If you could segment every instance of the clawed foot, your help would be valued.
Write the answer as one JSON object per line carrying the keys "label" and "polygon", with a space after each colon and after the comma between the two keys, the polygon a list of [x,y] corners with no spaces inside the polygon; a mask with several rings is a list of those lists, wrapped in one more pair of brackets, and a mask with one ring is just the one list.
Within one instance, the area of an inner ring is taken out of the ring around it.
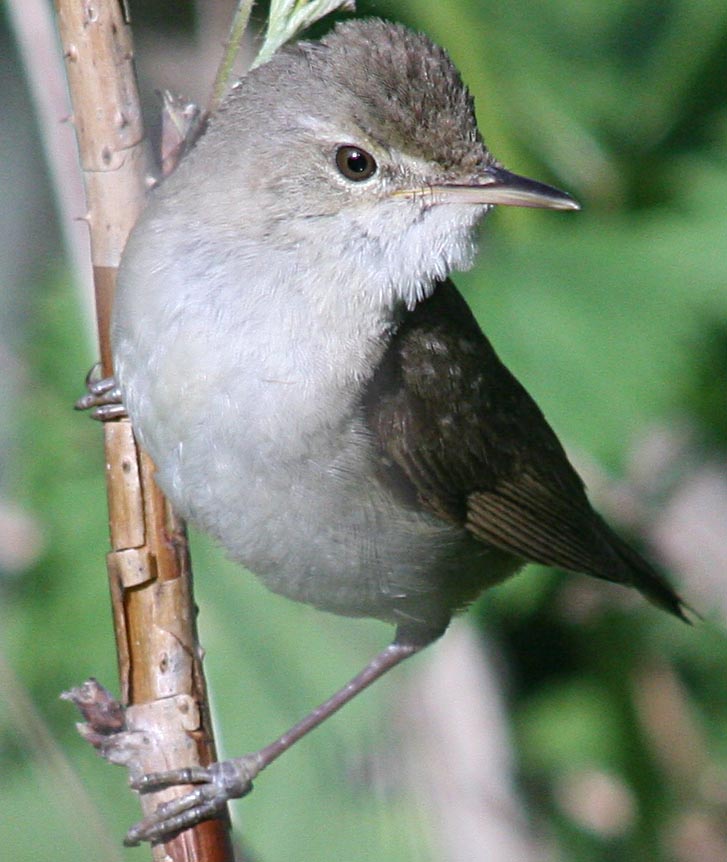
{"label": "clawed foot", "polygon": [[208,767],[196,767],[144,775],[131,781],[132,788],[142,793],[152,792],[179,784],[199,785],[185,795],[161,804],[153,814],[133,826],[128,832],[124,841],[125,846],[135,846],[144,841],[155,842],[195,825],[218,814],[229,800],[242,797],[252,790],[252,780],[260,771],[261,763],[255,754],[212,764]]}
{"label": "clawed foot", "polygon": [[121,396],[121,392],[113,377],[95,379],[99,365],[94,365],[86,376],[87,394],[76,401],[74,408],[78,410],[92,410],[91,417],[96,420],[105,422],[114,419],[127,417]]}

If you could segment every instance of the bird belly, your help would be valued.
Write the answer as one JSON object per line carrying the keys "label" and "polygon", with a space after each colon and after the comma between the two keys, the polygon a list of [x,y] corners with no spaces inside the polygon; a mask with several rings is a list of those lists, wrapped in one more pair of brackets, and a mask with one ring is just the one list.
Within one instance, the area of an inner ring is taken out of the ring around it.
{"label": "bird belly", "polygon": [[272,442],[262,447],[239,446],[234,457],[229,444],[221,449],[213,444],[220,432],[215,430],[205,446],[198,439],[181,446],[176,459],[165,459],[158,480],[176,507],[195,524],[214,535],[230,554],[258,576],[273,591],[324,610],[348,616],[369,616],[397,624],[406,622],[436,629],[445,627],[453,611],[471,602],[482,589],[513,572],[515,564],[475,541],[466,531],[417,508],[404,505],[380,483],[373,466],[374,449],[360,422],[351,421],[346,429],[319,429],[305,453],[291,460],[288,452],[275,452]]}

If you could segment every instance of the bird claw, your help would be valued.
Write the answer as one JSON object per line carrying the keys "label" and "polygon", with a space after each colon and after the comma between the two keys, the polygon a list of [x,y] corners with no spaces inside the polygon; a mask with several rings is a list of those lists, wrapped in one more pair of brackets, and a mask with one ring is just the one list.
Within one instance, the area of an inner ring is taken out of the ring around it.
{"label": "bird claw", "polygon": [[103,422],[119,418],[125,418],[127,414],[122,402],[122,395],[114,377],[95,379],[99,367],[97,363],[88,372],[85,382],[87,393],[76,401],[73,407],[77,410],[91,410],[91,418]]}
{"label": "bird claw", "polygon": [[198,785],[189,792],[179,797],[160,804],[155,812],[130,828],[123,843],[127,846],[137,846],[143,841],[155,842],[193,826],[220,813],[229,800],[242,797],[252,790],[252,779],[259,771],[258,759],[254,754],[213,764],[207,767],[193,767],[143,775],[130,781],[132,788],[142,793],[155,791],[179,784],[189,784]]}

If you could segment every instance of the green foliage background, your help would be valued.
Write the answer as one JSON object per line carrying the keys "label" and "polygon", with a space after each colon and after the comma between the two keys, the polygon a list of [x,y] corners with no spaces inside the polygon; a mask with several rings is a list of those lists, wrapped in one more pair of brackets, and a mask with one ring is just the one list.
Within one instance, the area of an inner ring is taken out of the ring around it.
{"label": "green foliage background", "polygon": [[[550,3],[486,0],[360,2],[359,12],[395,18],[424,30],[449,50],[475,96],[481,129],[489,146],[508,167],[568,189],[584,204],[582,214],[498,211],[488,222],[477,269],[457,278],[505,361],[532,392],[563,439],[616,476],[623,475],[630,446],[655,422],[670,427],[689,420],[702,444],[693,457],[725,464],[727,371],[727,5],[717,0],[554,0]],[[70,410],[93,356],[80,335],[79,312],[58,251],[51,250],[42,273],[27,289],[15,339],[23,366],[25,393],[7,406],[12,427],[2,491],[39,519],[45,549],[29,568],[11,577],[0,571],[0,844],[12,859],[147,858],[148,851],[115,849],[137,810],[120,771],[101,764],[75,735],[72,711],[56,695],[92,674],[112,685],[115,669],[103,563],[106,538],[100,430]],[[578,621],[562,609],[575,577],[533,569],[484,597],[471,616],[499,649],[516,747],[519,789],[534,826],[547,838],[549,858],[587,862],[658,862],[690,858],[672,839],[688,814],[721,823],[727,793],[708,795],[695,774],[693,787],[676,782],[662,764],[635,709],[633,693],[642,669],[658,663],[673,669],[716,774],[727,770],[727,647],[720,618],[690,629],[599,587],[597,611]],[[381,623],[336,620],[267,594],[251,577],[244,577],[201,537],[194,541],[200,623],[224,754],[239,754],[264,743],[351,675],[390,635]],[[428,858],[418,814],[402,794],[374,795],[362,777],[358,753],[382,748],[384,706],[397,696],[393,675],[282,760],[236,810],[244,836],[260,860],[407,860]],[[558,801],[558,780],[583,764],[616,774],[632,795],[635,817],[616,837],[583,828]],[[140,29],[153,28],[160,3],[132,3]]]}

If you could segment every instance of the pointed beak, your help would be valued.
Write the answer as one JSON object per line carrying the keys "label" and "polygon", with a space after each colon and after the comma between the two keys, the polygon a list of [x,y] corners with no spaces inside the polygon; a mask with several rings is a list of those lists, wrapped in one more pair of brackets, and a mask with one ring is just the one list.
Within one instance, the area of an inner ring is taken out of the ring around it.
{"label": "pointed beak", "polygon": [[580,205],[570,195],[546,184],[512,173],[500,167],[490,165],[477,180],[469,184],[458,184],[434,185],[425,191],[437,203],[455,203],[479,205],[502,205],[565,210],[580,210]]}

